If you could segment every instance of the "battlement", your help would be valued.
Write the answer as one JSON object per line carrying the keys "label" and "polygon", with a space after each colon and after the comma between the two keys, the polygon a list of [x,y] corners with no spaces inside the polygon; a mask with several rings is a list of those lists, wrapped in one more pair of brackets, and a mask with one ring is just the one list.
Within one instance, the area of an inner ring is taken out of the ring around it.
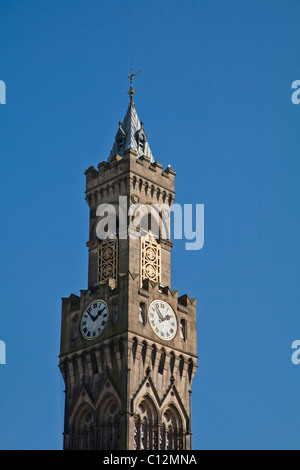
{"label": "battlement", "polygon": [[99,162],[97,170],[92,164],[85,172],[86,178],[86,191],[87,199],[94,196],[96,191],[105,190],[107,191],[112,190],[115,195],[116,186],[119,194],[124,193],[129,181],[132,185],[133,189],[138,189],[140,190],[149,188],[149,190],[162,192],[165,191],[171,194],[173,200],[175,192],[175,177],[176,173],[169,164],[164,170],[162,163],[156,162],[151,162],[149,157],[143,155],[138,158],[136,152],[132,149],[128,149],[123,156],[117,155],[111,157],[110,161]]}
{"label": "battlement", "polygon": [[139,274],[128,271],[127,273],[122,273],[118,274],[117,279],[110,278],[101,283],[96,283],[88,289],[80,290],[80,296],[72,293],[69,297],[62,299],[64,305],[69,305],[70,312],[83,308],[89,300],[90,296],[92,298],[99,293],[107,299],[119,293],[123,287],[127,287],[127,283],[130,282],[137,284],[137,289],[139,294],[147,298],[149,297],[149,291],[152,290],[156,296],[163,294],[163,296],[172,298],[176,301],[178,310],[186,311],[191,307],[196,307],[197,298],[191,298],[186,294],[178,296],[178,290],[171,290],[169,286],[166,286],[148,279],[143,279],[141,287],[139,284]]}

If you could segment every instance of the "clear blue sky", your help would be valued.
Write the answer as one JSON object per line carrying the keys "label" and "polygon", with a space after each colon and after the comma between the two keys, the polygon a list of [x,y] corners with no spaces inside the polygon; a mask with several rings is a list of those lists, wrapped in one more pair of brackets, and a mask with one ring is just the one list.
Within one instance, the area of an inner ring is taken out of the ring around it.
{"label": "clear blue sky", "polygon": [[291,363],[291,342],[300,338],[299,291],[299,207],[300,107],[291,103],[291,83],[300,79],[300,0],[189,0],[114,1],[78,0],[0,0],[0,77],[7,85],[7,105],[0,106],[1,202],[1,309],[0,340],[6,341],[7,365],[0,365],[0,449],[62,449],[64,387],[58,368],[61,298],[87,287],[88,207],[84,199],[85,181],[84,170],[108,158],[118,124],[127,110],[130,65],[143,72],[135,80],[137,113],[144,124],[154,157],[165,166],[170,163],[176,171],[177,203],[205,203],[205,246],[200,252],[185,251],[183,241],[176,241],[172,254],[173,288],[198,298],[198,344],[199,366],[193,386],[193,445],[195,449],[300,449],[300,368]]}

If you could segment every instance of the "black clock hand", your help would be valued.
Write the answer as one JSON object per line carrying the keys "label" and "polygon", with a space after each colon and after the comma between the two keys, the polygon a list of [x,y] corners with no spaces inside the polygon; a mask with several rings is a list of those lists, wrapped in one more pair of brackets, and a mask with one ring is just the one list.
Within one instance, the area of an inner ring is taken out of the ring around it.
{"label": "black clock hand", "polygon": [[96,321],[94,320],[98,317],[94,317],[91,313],[88,313],[92,320],[92,321]]}
{"label": "black clock hand", "polygon": [[171,316],[169,315],[165,315],[167,316],[163,317],[162,321],[169,320],[171,319]]}
{"label": "black clock hand", "polygon": [[101,310],[99,310],[95,318],[94,317],[95,321],[98,317],[99,316],[104,312],[105,308],[104,306]]}
{"label": "black clock hand", "polygon": [[156,309],[160,322],[163,321],[163,317],[158,307],[156,305]]}

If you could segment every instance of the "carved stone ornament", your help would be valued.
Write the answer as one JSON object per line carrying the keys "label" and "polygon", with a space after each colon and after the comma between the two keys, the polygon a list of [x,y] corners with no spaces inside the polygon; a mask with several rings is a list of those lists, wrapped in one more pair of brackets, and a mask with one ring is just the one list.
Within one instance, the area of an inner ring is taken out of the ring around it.
{"label": "carved stone ornament", "polygon": [[132,194],[131,196],[131,200],[133,204],[135,204],[139,203],[139,196],[135,194]]}

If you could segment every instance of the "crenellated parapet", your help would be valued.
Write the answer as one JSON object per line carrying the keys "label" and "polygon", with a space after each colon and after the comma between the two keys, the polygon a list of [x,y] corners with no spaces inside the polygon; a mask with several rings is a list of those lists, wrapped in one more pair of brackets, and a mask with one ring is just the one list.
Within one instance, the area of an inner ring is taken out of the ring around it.
{"label": "crenellated parapet", "polygon": [[123,157],[116,155],[109,162],[105,161],[99,163],[97,170],[92,165],[85,171],[86,179],[86,198],[87,202],[91,208],[98,204],[115,200],[120,195],[135,195],[141,202],[166,203],[171,206],[175,199],[175,172],[169,165],[165,168],[158,162],[151,162],[148,156],[142,155],[138,159],[134,150],[130,149],[125,152]]}
{"label": "crenellated parapet", "polygon": [[[103,340],[107,337],[111,337],[119,333],[123,333],[131,329],[144,336],[152,337],[147,314],[149,306],[153,300],[160,299],[167,302],[173,308],[178,320],[177,333],[174,339],[167,343],[183,351],[187,351],[197,357],[195,330],[196,316],[196,298],[190,298],[187,294],[179,296],[177,290],[172,290],[167,286],[145,279],[141,287],[139,273],[133,273],[129,271],[125,273],[119,273],[116,279],[109,279],[101,284],[96,284],[85,290],[80,290],[80,295],[71,294],[68,298],[62,298],[62,343],[61,356],[80,350],[83,346],[92,348],[96,341],[85,341],[80,334],[80,320],[86,306],[98,298],[104,299],[109,308],[109,321],[102,335]],[[144,318],[141,322],[140,311],[141,304],[144,309]],[[181,329],[182,321],[185,326]],[[160,342],[165,345],[165,340]]]}

